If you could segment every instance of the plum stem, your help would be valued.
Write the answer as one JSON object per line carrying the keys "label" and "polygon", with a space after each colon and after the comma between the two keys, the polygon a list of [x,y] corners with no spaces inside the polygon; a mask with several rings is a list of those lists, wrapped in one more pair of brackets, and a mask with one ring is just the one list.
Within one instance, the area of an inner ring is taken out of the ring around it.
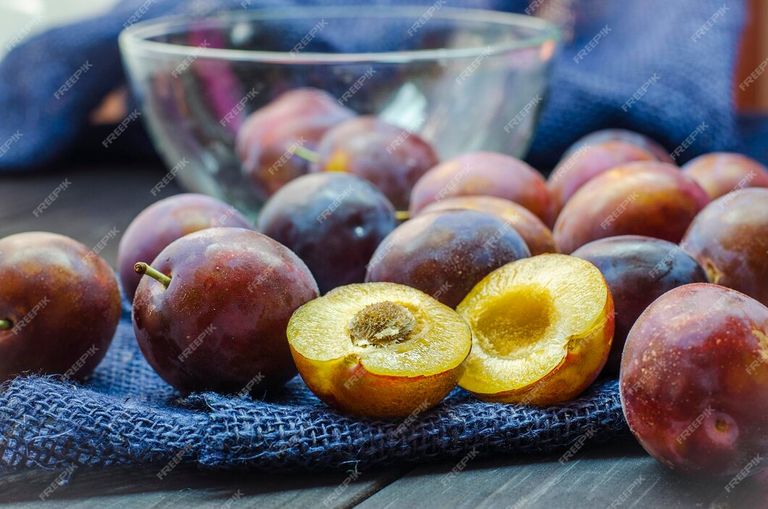
{"label": "plum stem", "polygon": [[409,219],[410,219],[410,215],[409,211],[405,210],[400,210],[396,211],[395,216],[396,220],[401,221],[405,221]]}
{"label": "plum stem", "polygon": [[144,262],[139,262],[134,265],[135,272],[142,275],[146,275],[156,280],[162,284],[166,288],[168,288],[172,278],[155,269],[148,264]]}
{"label": "plum stem", "polygon": [[311,163],[317,163],[319,160],[319,154],[305,147],[299,145],[292,148],[292,153],[297,156]]}
{"label": "plum stem", "polygon": [[12,329],[13,325],[11,321],[6,319],[0,319],[0,330],[7,330]]}

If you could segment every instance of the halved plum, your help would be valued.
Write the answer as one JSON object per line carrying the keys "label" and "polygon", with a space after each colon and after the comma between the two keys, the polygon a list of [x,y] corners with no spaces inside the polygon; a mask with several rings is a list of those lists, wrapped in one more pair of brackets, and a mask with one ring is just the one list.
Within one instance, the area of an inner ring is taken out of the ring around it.
{"label": "halved plum", "polygon": [[373,418],[394,418],[407,416],[419,408],[423,410],[437,404],[455,387],[462,369],[462,364],[471,349],[471,332],[465,321],[454,311],[421,291],[394,283],[364,283],[339,287],[322,297],[309,302],[295,312],[288,324],[287,333],[292,355],[301,376],[310,389],[324,402],[346,413]]}
{"label": "halved plum", "polygon": [[473,333],[473,348],[465,364],[465,370],[459,381],[460,386],[483,400],[544,406],[572,400],[592,383],[605,365],[611,346],[614,330],[613,300],[605,279],[594,265],[579,258],[557,254],[545,254],[509,263],[484,278],[457,307],[457,312],[467,320]]}

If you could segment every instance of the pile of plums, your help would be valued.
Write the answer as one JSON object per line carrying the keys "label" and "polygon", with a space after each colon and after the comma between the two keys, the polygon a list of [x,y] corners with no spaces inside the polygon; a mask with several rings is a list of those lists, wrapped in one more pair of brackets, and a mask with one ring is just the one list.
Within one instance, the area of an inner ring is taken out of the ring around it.
{"label": "pile of plums", "polygon": [[[483,401],[548,406],[577,398],[600,374],[619,377],[624,412],[633,432],[652,456],[683,472],[734,475],[756,454],[768,453],[768,203],[768,170],[752,159],[733,153],[706,154],[679,169],[661,146],[643,135],[621,130],[598,131],[574,143],[547,179],[522,160],[498,153],[476,152],[441,161],[424,138],[373,117],[357,116],[322,91],[301,89],[287,93],[251,115],[237,138],[243,170],[257,193],[269,198],[254,225],[233,208],[212,198],[189,193],[156,202],[135,219],[119,243],[119,271],[124,291],[133,303],[133,325],[141,352],[161,377],[181,391],[211,390],[260,396],[277,389],[298,372],[311,390],[327,404],[345,413],[370,418],[402,418],[438,404],[457,384]],[[21,234],[0,240],[0,366],[3,379],[25,371],[64,374],[91,344],[98,349],[76,373],[85,377],[103,356],[117,322],[120,308],[116,283],[105,263],[74,241],[49,234]],[[55,339],[55,359],[36,354]]]}

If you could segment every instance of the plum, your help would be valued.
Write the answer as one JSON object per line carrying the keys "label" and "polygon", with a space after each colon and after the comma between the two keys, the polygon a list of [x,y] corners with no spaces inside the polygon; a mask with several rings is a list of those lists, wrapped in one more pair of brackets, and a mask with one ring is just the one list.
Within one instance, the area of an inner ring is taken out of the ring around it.
{"label": "plum", "polygon": [[347,172],[370,181],[386,196],[398,210],[408,210],[410,192],[418,179],[439,163],[436,153],[429,143],[416,134],[373,117],[361,116],[341,123],[328,131],[317,146],[317,160],[313,165],[313,171]]}
{"label": "plum", "polygon": [[607,237],[631,234],[648,236],[678,243],[694,217],[709,201],[703,189],[673,166],[655,162],[650,163],[636,162],[615,168],[594,178],[577,191],[567,203],[558,217],[554,230],[555,243],[561,252],[570,253],[587,242]]}
{"label": "plum", "polygon": [[585,390],[598,376],[608,357],[614,330],[614,318],[612,297],[605,280],[594,265],[576,257],[557,254],[544,254],[509,263],[494,271],[480,281],[457,307],[457,312],[467,321],[472,331],[472,347],[459,383],[461,387],[485,401],[545,406],[569,401]]}
{"label": "plum", "polygon": [[657,298],[671,289],[686,284],[707,281],[706,275],[700,265],[676,244],[659,239],[633,235],[627,235],[601,239],[585,244],[571,254],[595,264],[604,276],[613,296],[615,312],[615,332],[611,352],[605,368],[606,373],[616,375],[619,371],[622,352],[628,333],[641,313]]}
{"label": "plum", "polygon": [[488,213],[500,217],[519,233],[526,243],[532,255],[557,252],[552,232],[538,217],[520,205],[511,201],[490,196],[459,196],[438,201],[430,204],[423,209],[420,214],[432,212],[451,210],[461,210],[465,209]]}
{"label": "plum", "polygon": [[246,390],[256,395],[275,390],[296,374],[287,341],[286,328],[291,314],[300,306],[319,295],[317,285],[305,264],[286,247],[258,232],[240,228],[225,227],[202,230],[183,237],[169,244],[150,265],[139,261],[136,271],[145,275],[138,286],[133,304],[133,325],[140,348],[148,362],[166,382],[183,392],[211,390],[228,393]]}
{"label": "plum", "polygon": [[402,224],[383,240],[371,259],[366,276],[366,282],[391,282],[407,285],[421,290],[446,305],[454,308],[480,280],[493,270],[509,262],[530,256],[530,252],[523,239],[516,230],[496,216],[471,210],[452,210],[421,215]]}
{"label": "plum", "polygon": [[[646,450],[660,462],[681,473],[718,476],[732,476],[741,472],[756,459],[768,453],[768,307],[739,292],[708,283],[694,283],[676,288],[662,295],[643,312],[629,333],[623,355],[620,378],[620,390],[623,410],[631,431]],[[759,463],[753,472],[766,467]]]}
{"label": "plum", "polygon": [[556,215],[576,191],[592,178],[622,164],[637,161],[656,161],[654,155],[647,150],[630,143],[618,140],[613,140],[583,146],[577,151],[562,159],[549,176],[547,183]]}
{"label": "plum", "polygon": [[322,172],[301,177],[288,184],[276,193],[265,205],[258,220],[258,230],[292,249],[307,265],[314,275],[323,293],[341,285],[362,282],[365,276],[366,265],[377,246],[397,225],[394,208],[384,195],[368,182],[356,176],[344,173]]}
{"label": "plum", "polygon": [[105,261],[77,241],[57,234],[41,232],[27,232],[0,238],[0,353],[0,381],[23,373],[62,374],[67,378],[84,379],[92,372],[105,355],[114,335],[121,313],[120,293],[114,273]]}
{"label": "plum", "polygon": [[575,142],[569,148],[563,155],[563,159],[573,154],[583,147],[589,145],[593,145],[608,141],[620,141],[632,144],[636,146],[651,152],[658,161],[669,163],[674,163],[673,159],[664,147],[656,141],[645,135],[632,131],[624,129],[611,128],[596,131],[586,135]]}
{"label": "plum", "polygon": [[308,303],[295,312],[288,325],[288,340],[299,372],[310,389],[323,401],[347,413],[372,418],[406,418],[434,406],[454,388],[463,369],[462,364],[471,349],[471,333],[466,323],[456,312],[420,291],[406,286],[390,283],[362,283],[340,287]]}
{"label": "plum", "polygon": [[538,172],[522,161],[503,154],[487,152],[475,152],[462,155],[444,162],[427,172],[415,185],[411,194],[410,213],[413,217],[422,209],[431,203],[455,196],[480,195],[493,196],[509,200],[521,205],[533,213],[549,226],[554,221],[550,196],[544,179]]}
{"label": "plum", "polygon": [[681,243],[682,247],[698,261],[706,272],[710,282],[738,290],[768,306],[768,188],[747,188],[727,194],[710,203],[694,220]]}
{"label": "plum", "polygon": [[187,234],[206,228],[224,226],[251,228],[251,222],[230,205],[205,195],[189,193],[177,195],[161,200],[144,209],[129,225],[122,237],[118,249],[117,263],[124,292],[131,300],[141,277],[134,270],[134,264],[138,261],[145,260],[152,261],[160,251],[173,241]]}
{"label": "plum", "polygon": [[289,181],[310,171],[310,161],[295,154],[303,150],[312,150],[328,130],[340,123],[355,116],[354,112],[341,105],[328,93],[318,89],[308,88],[299,88],[284,93],[265,106],[252,113],[243,124],[238,133],[236,141],[236,150],[242,164],[242,172],[251,184],[258,199],[266,199]]}
{"label": "plum", "polygon": [[703,155],[691,160],[682,167],[683,172],[697,182],[708,194],[713,200],[732,191],[753,187],[768,187],[768,169],[757,161],[741,154],[717,152]]}

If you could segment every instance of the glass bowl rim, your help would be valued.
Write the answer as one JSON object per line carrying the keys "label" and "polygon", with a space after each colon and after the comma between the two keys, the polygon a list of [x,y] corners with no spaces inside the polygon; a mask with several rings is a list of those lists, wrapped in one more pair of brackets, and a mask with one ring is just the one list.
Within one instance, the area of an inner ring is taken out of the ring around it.
{"label": "glass bowl rim", "polygon": [[373,63],[404,63],[418,61],[475,58],[503,54],[512,51],[540,47],[548,42],[557,43],[560,38],[560,31],[554,24],[541,18],[520,14],[489,10],[442,7],[433,15],[425,19],[426,24],[432,19],[459,21],[470,21],[530,29],[535,32],[530,36],[494,44],[469,47],[350,53],[277,51],[213,48],[148,40],[149,38],[175,32],[183,34],[190,25],[205,26],[223,26],[246,20],[254,21],[298,19],[353,18],[364,16],[383,18],[414,18],[414,25],[424,18],[430,6],[321,6],[231,10],[223,11],[215,15],[201,18],[189,15],[166,16],[138,22],[124,29],[119,36],[121,50],[131,53],[135,51],[158,55],[252,62],[296,64]]}

